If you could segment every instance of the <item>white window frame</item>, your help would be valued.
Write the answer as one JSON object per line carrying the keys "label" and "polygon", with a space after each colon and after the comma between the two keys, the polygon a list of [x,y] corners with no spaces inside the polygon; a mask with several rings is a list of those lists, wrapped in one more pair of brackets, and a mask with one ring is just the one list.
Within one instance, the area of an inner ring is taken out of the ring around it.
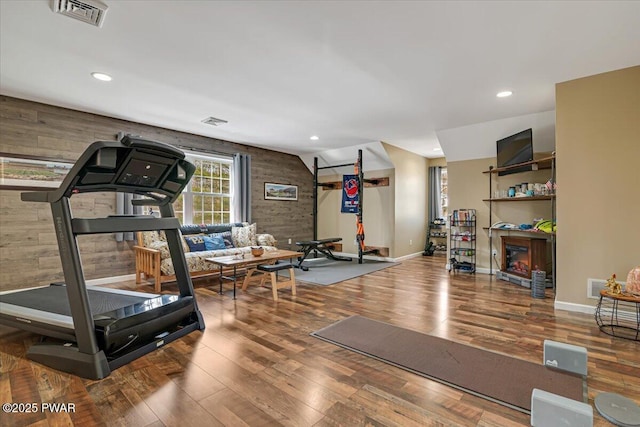
{"label": "white window frame", "polygon": [[194,213],[193,208],[193,199],[194,195],[203,195],[217,197],[229,196],[229,222],[233,222],[234,218],[234,177],[233,158],[186,151],[185,151],[185,157],[189,162],[194,163],[197,159],[219,163],[227,164],[229,167],[229,193],[209,193],[191,192],[192,184],[196,175],[194,175],[182,192],[182,203],[183,207],[182,216],[182,224],[189,224],[200,223],[199,221],[194,222],[193,217]]}

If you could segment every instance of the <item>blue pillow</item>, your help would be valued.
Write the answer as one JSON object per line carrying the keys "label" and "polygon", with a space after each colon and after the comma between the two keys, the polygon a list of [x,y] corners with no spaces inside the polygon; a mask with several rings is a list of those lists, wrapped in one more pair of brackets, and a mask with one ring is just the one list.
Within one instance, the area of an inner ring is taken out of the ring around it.
{"label": "blue pillow", "polygon": [[232,239],[231,231],[227,231],[227,232],[209,234],[209,237],[213,238],[216,237],[221,237],[224,241],[225,248],[229,249],[230,248],[235,248],[235,246]]}
{"label": "blue pillow", "polygon": [[206,236],[185,236],[184,238],[190,249],[190,252],[194,252],[203,251],[205,250],[205,244],[204,237]]}
{"label": "blue pillow", "polygon": [[221,236],[215,236],[213,237],[207,236],[204,237],[205,247],[207,251],[212,250],[219,250],[226,249],[225,243],[223,237]]}

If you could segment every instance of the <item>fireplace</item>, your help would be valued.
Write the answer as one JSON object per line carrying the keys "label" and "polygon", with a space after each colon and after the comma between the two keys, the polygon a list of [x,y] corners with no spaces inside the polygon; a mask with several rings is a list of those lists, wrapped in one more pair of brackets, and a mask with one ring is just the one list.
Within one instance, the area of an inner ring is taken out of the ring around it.
{"label": "fireplace", "polygon": [[531,271],[536,269],[536,267],[543,271],[546,271],[546,239],[523,237],[502,236],[502,267],[500,271],[529,279],[531,279]]}

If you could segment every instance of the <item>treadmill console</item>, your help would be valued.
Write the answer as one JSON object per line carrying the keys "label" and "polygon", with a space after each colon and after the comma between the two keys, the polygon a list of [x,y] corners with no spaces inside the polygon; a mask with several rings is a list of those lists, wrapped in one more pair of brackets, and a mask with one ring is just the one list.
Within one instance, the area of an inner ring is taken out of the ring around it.
{"label": "treadmill console", "polygon": [[172,203],[177,199],[195,171],[195,166],[186,160],[183,152],[167,144],[128,137],[119,142],[99,141],[92,143],[77,161],[61,185],[57,190],[43,192],[23,193],[22,200],[53,202],[77,193],[110,191],[139,194],[153,199],[156,204],[163,205]]}

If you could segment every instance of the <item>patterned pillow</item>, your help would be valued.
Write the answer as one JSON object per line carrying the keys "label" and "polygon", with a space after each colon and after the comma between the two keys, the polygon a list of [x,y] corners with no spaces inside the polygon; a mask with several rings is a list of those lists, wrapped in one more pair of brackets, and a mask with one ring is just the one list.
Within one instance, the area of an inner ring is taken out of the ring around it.
{"label": "patterned pillow", "polygon": [[277,242],[275,238],[272,235],[268,234],[260,234],[256,236],[257,243],[258,245],[265,246],[277,246]]}
{"label": "patterned pillow", "polygon": [[217,237],[222,237],[224,244],[227,249],[235,247],[233,242],[231,230],[226,232],[209,234],[209,236],[213,239]]}
{"label": "patterned pillow", "polygon": [[[152,246],[156,242],[167,242],[166,235],[164,231],[151,231],[147,232],[143,232],[143,245],[146,247],[152,248],[151,244]],[[190,251],[190,249],[186,242],[182,238],[181,240],[182,246],[185,253]]]}
{"label": "patterned pillow", "polygon": [[150,247],[151,244],[155,242],[161,241],[165,241],[166,243],[166,237],[163,231],[161,235],[158,231],[144,231],[146,232],[142,232],[142,236],[143,240],[142,242],[143,246],[148,247]]}
{"label": "patterned pillow", "polygon": [[[166,231],[155,231],[152,233],[156,233],[155,236],[155,240],[165,242],[167,242],[167,238],[165,232]],[[189,247],[184,239],[181,239],[182,246],[185,253],[190,251]],[[179,235],[182,236],[181,232],[179,232]]]}
{"label": "patterned pillow", "polygon": [[231,233],[233,241],[235,247],[243,247],[254,246],[257,244],[256,239],[256,225],[255,223],[248,226],[240,227],[232,227]]}
{"label": "patterned pillow", "polygon": [[207,251],[212,250],[221,250],[226,249],[226,244],[225,246],[224,238],[221,236],[216,236],[212,237],[208,236],[205,236],[204,239],[205,243],[205,247]]}
{"label": "patterned pillow", "polygon": [[168,247],[168,245],[166,241],[155,241],[151,243],[150,243],[148,247],[150,249],[155,249],[160,251],[160,256],[162,260],[170,257],[170,253]]}
{"label": "patterned pillow", "polygon": [[200,235],[196,235],[192,236],[185,236],[184,239],[188,245],[190,250],[190,252],[205,251],[206,250],[204,236]]}

